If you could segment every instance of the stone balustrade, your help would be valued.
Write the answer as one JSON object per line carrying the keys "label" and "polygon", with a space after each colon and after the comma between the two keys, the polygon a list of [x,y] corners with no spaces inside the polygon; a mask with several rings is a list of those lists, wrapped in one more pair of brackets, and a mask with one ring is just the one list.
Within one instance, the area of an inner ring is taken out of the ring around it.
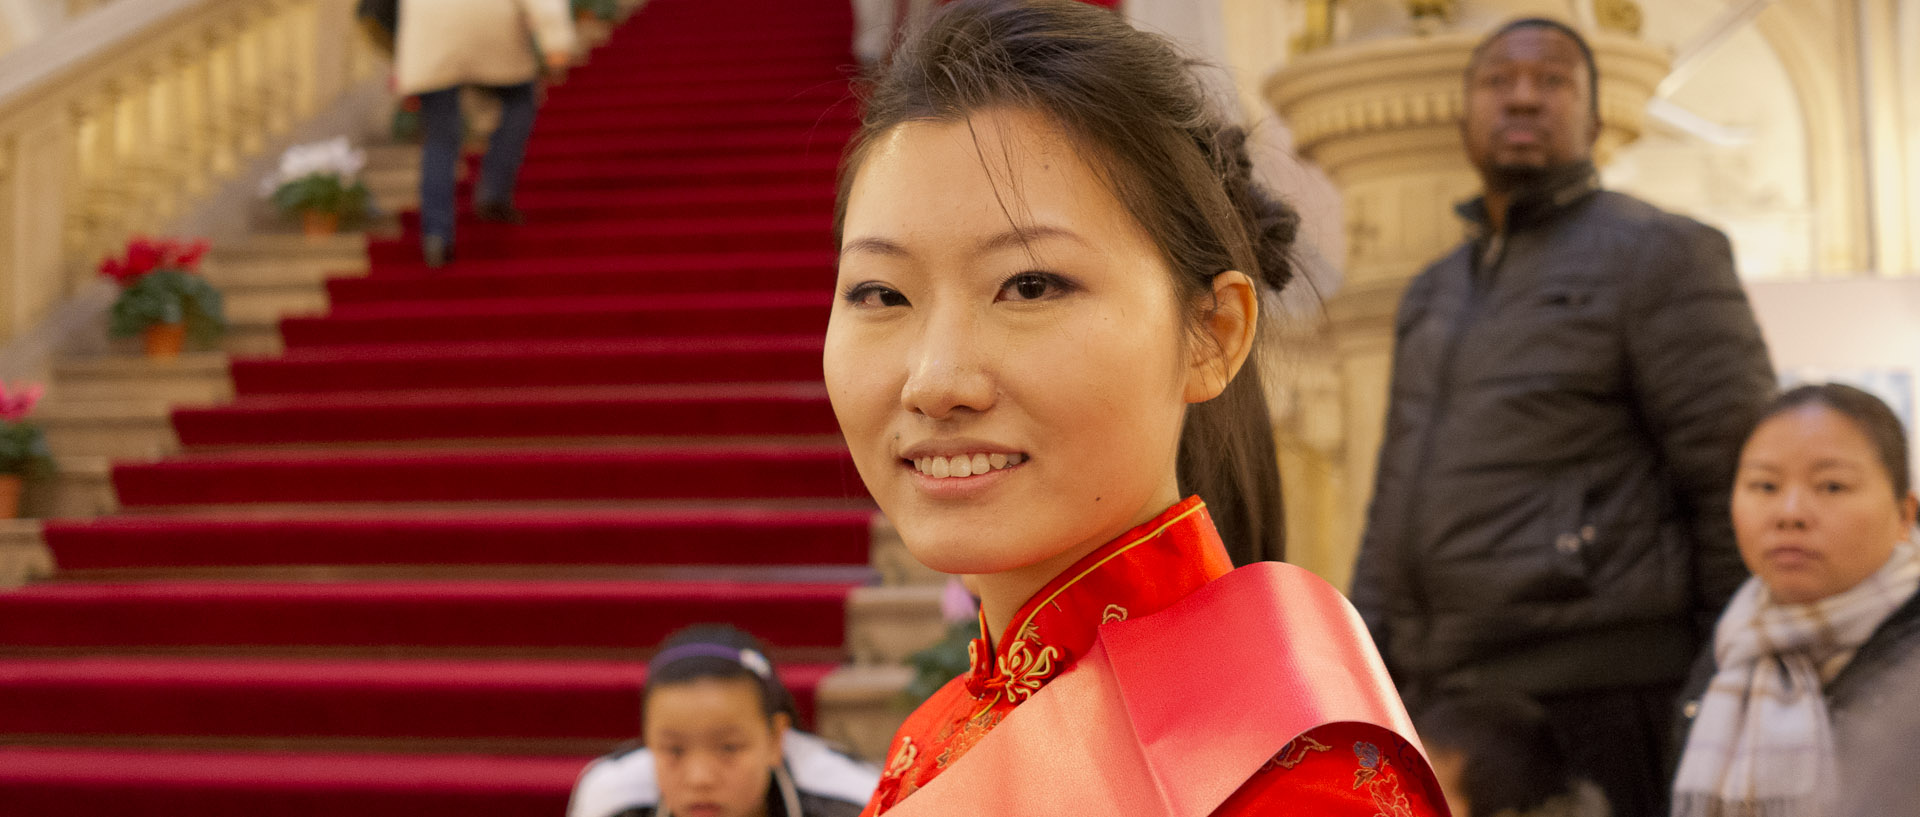
{"label": "stone balustrade", "polygon": [[384,68],[354,28],[352,0],[143,0],[107,5],[34,43],[0,57],[0,342],[22,333],[92,278],[97,261],[133,234],[160,231],[287,131],[351,88]]}

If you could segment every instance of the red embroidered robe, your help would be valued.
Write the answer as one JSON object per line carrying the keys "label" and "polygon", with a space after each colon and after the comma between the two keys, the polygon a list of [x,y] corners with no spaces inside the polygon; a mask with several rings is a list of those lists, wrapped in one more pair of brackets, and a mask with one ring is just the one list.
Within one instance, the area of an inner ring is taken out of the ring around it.
{"label": "red embroidered robe", "polygon": [[[1100,628],[1107,623],[1141,619],[1172,607],[1231,570],[1231,564],[1202,503],[1194,496],[1091,553],[1044,587],[1015,614],[1009,629],[996,644],[984,635],[970,644],[971,672],[948,683],[910,716],[891,744],[882,781],[862,817],[885,814],[953,766],[1017,709],[1096,648]],[[1210,813],[1225,816],[1280,813],[1336,817],[1423,817],[1448,814],[1418,748],[1392,730],[1369,722],[1321,723],[1285,742],[1251,777],[1233,779],[1236,789]],[[1242,643],[1237,648],[1283,650],[1290,645]],[[1031,774],[1044,781],[1049,770],[1036,767]],[[1398,714],[1398,699],[1381,706]],[[1234,678],[1220,678],[1222,688],[1232,688]],[[1209,695],[1208,689],[1192,689],[1193,695]],[[1219,623],[1229,632],[1233,622]]]}

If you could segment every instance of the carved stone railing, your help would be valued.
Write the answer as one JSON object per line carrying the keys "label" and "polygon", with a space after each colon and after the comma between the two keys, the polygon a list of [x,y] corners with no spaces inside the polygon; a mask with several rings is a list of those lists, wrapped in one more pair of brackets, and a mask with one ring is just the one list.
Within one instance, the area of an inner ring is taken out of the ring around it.
{"label": "carved stone railing", "polygon": [[161,230],[293,126],[383,69],[353,28],[353,0],[142,0],[105,6],[36,42],[0,57],[0,342],[18,335],[91,278],[95,263],[132,234]]}

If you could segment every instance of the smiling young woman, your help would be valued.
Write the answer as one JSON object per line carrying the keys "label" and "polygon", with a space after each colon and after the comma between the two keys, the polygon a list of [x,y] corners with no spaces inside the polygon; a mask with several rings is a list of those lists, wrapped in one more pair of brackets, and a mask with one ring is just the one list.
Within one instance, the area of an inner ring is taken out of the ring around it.
{"label": "smiling young woman", "polygon": [[982,634],[970,649],[974,667],[921,706],[896,737],[869,814],[1247,814],[1283,807],[1303,814],[1400,816],[1445,813],[1399,702],[1357,618],[1336,592],[1306,573],[1277,563],[1281,517],[1271,434],[1257,365],[1263,295],[1286,285],[1297,215],[1251,183],[1243,135],[1209,106],[1180,56],[1161,38],[1132,29],[1114,13],[1066,0],[964,0],[944,8],[872,81],[864,124],[844,165],[836,222],[841,263],[823,363],[830,396],[860,475],[915,557],[941,572],[964,575],[981,598]]}

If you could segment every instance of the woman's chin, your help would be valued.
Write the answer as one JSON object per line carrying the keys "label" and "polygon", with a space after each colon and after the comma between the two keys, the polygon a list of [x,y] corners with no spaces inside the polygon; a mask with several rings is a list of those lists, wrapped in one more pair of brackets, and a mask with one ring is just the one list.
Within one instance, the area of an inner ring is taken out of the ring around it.
{"label": "woman's chin", "polygon": [[978,535],[915,535],[912,531],[902,530],[901,535],[908,551],[916,560],[931,570],[952,575],[977,575],[1001,573],[1032,566],[1046,560],[1050,554],[1029,552],[1008,548],[1006,539],[983,532]]}

